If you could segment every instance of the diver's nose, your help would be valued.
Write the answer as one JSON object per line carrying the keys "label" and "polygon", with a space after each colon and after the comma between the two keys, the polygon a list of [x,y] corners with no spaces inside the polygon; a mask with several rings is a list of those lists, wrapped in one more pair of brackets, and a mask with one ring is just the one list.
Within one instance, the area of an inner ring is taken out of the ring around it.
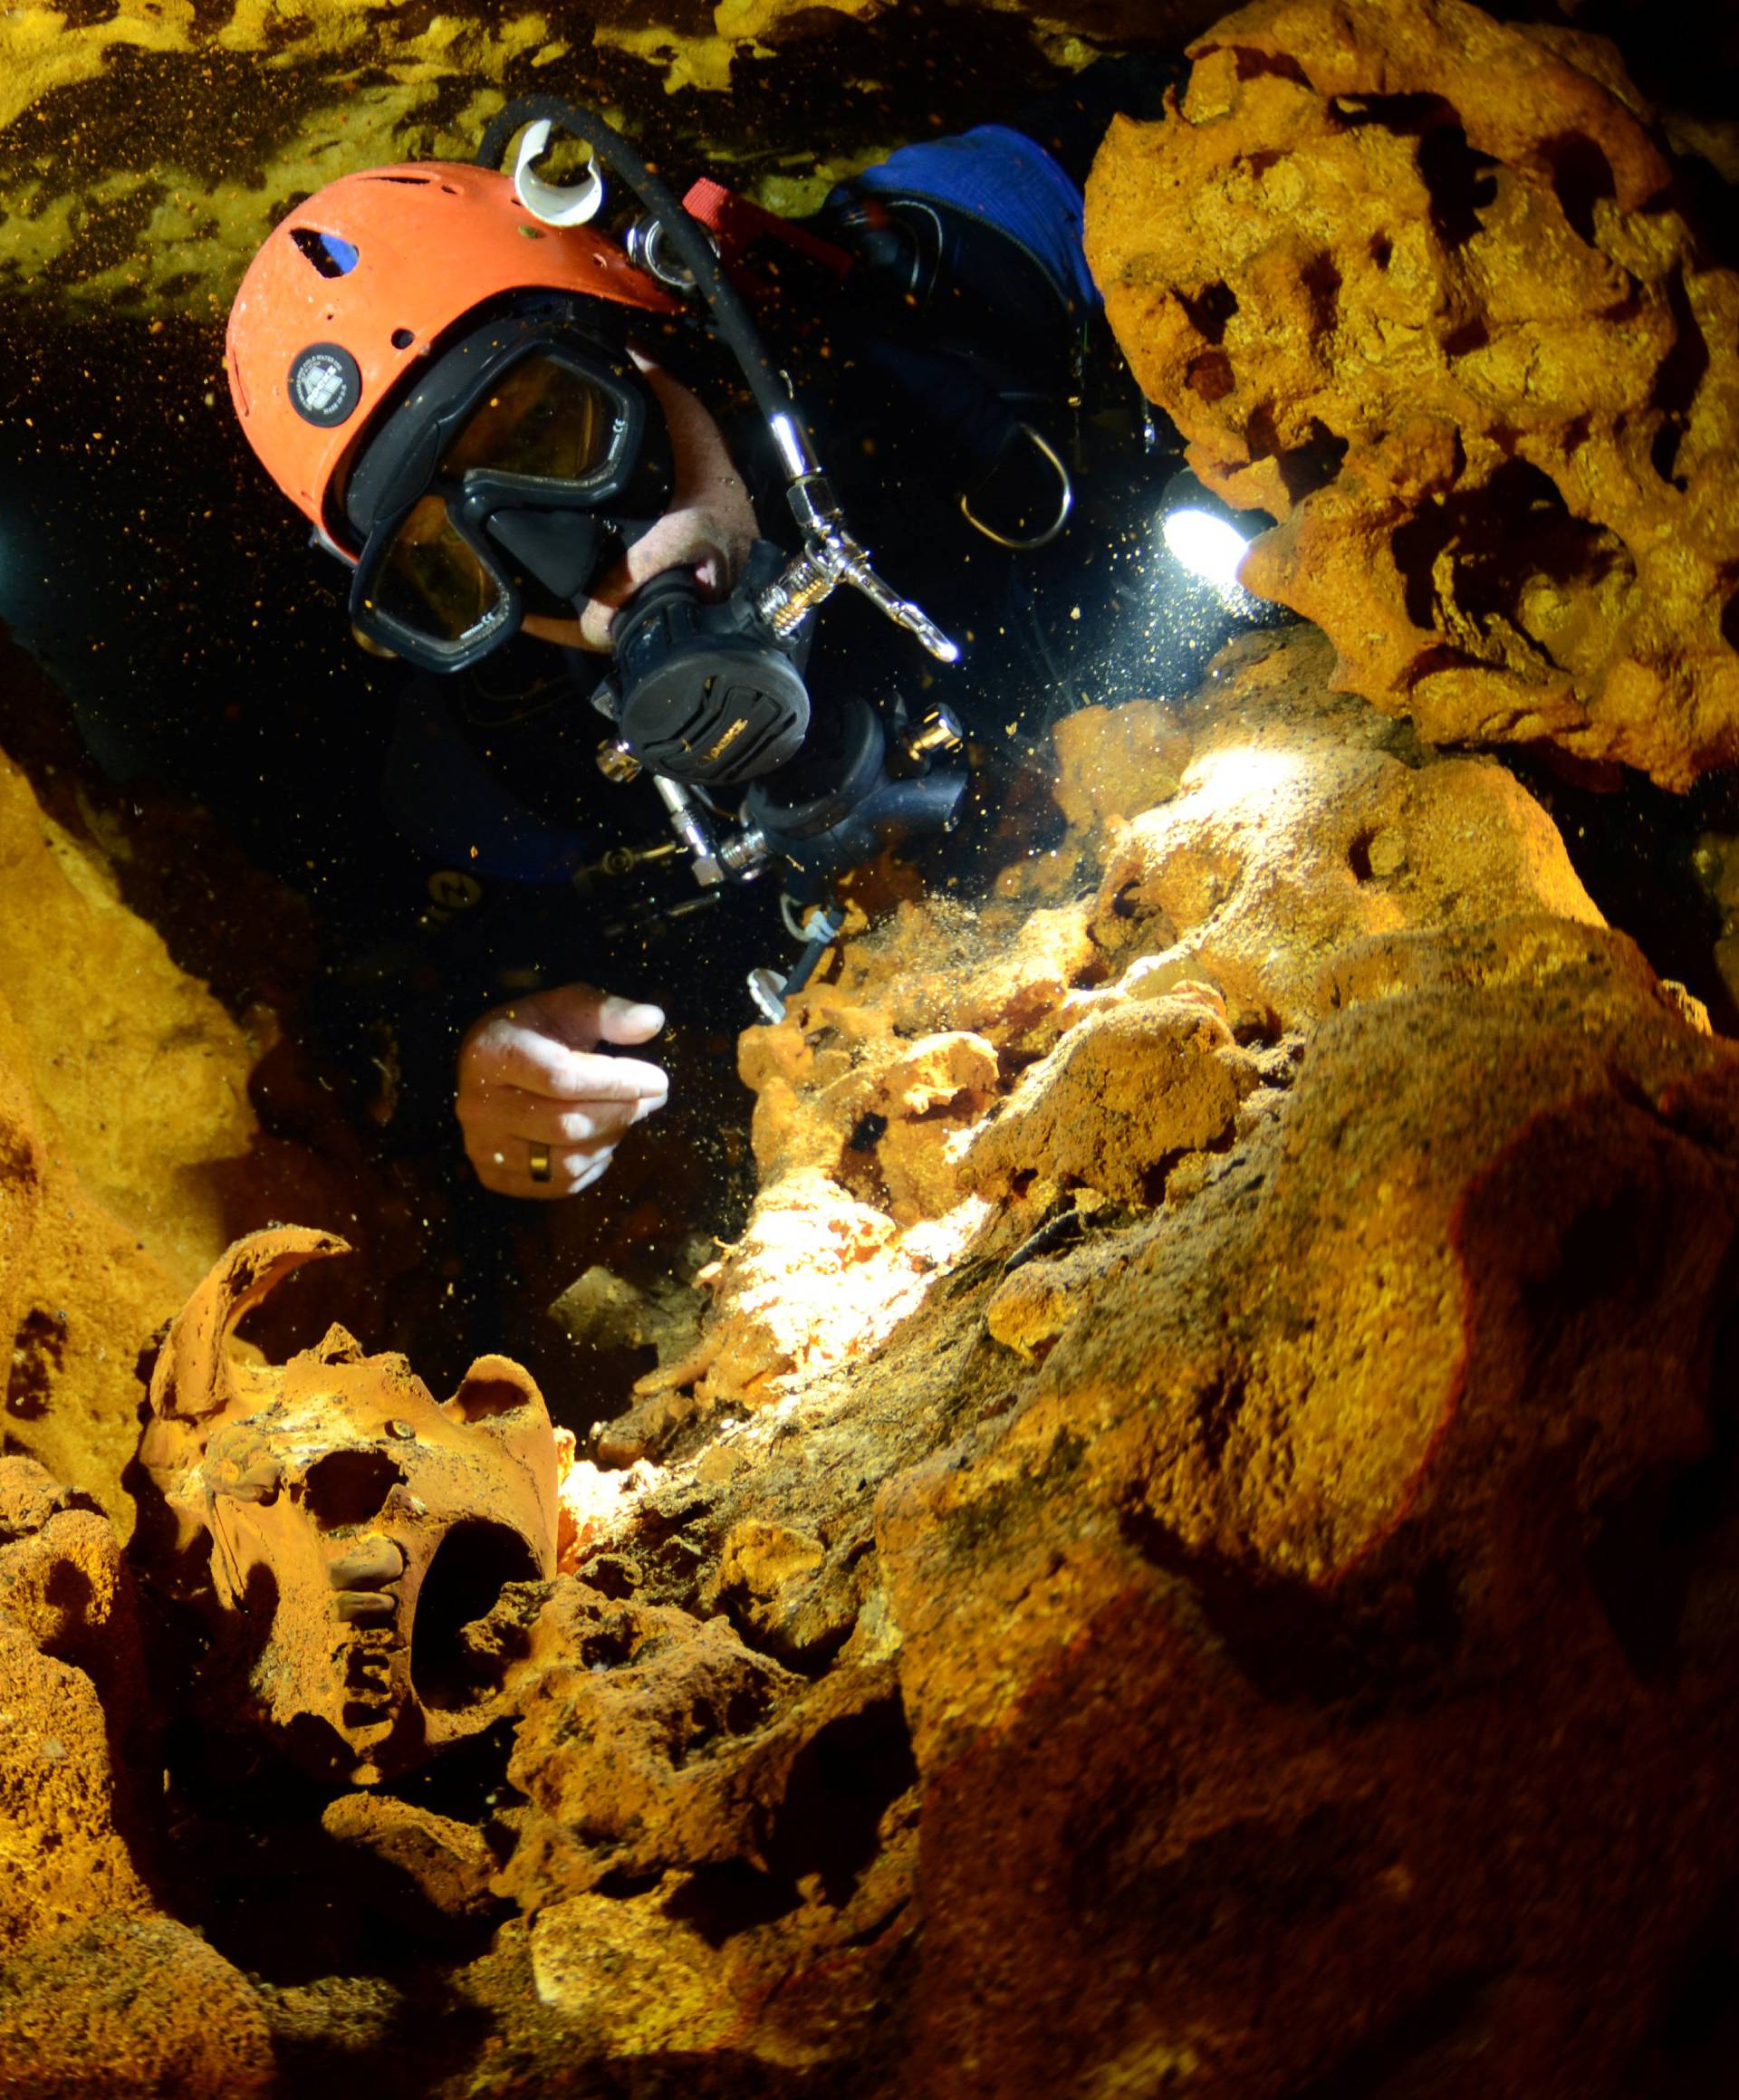
{"label": "diver's nose", "polygon": [[585,512],[514,509],[492,513],[487,523],[488,534],[512,556],[521,568],[556,597],[569,601],[582,595],[598,568],[601,533],[598,520]]}

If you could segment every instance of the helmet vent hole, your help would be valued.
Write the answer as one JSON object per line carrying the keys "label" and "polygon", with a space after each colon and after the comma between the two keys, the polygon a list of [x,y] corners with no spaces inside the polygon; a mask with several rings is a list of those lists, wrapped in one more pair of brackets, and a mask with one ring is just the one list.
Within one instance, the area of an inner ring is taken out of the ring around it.
{"label": "helmet vent hole", "polygon": [[292,239],[299,251],[322,278],[332,279],[346,275],[356,267],[360,254],[355,245],[339,236],[300,226],[293,231]]}
{"label": "helmet vent hole", "polygon": [[409,348],[416,340],[414,331],[405,327],[399,327],[393,331],[390,339],[392,346],[398,350],[402,350]]}

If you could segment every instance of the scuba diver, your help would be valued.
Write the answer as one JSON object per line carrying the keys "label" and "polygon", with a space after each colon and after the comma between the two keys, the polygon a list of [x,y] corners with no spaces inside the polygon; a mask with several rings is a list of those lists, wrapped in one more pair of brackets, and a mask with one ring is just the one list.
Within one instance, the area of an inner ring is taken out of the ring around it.
{"label": "scuba diver", "polygon": [[[388,814],[427,863],[442,1000],[469,999],[453,1104],[482,1185],[511,1197],[566,1197],[594,1183],[626,1130],[666,1100],[664,1071],[631,1055],[664,1025],[660,1010],[573,981],[576,895],[610,946],[777,868],[795,960],[751,973],[755,1004],[775,1018],[841,931],[838,883],[858,868],[952,829],[969,798],[966,753],[1006,774],[1049,718],[1120,683],[1083,643],[1110,625],[1136,638],[1122,690],[1177,689],[1226,631],[1211,592],[1185,621],[1143,625],[1119,552],[1147,542],[1127,524],[1131,491],[1151,510],[1157,446],[1177,461],[1108,336],[1081,250],[1081,179],[1112,108],[1150,113],[1171,71],[1153,62],[1092,69],[1031,121],[908,146],[835,190],[814,220],[785,222],[704,179],[680,202],[610,125],[567,101],[534,96],[503,110],[472,165],[424,162],[346,176],[291,210],[255,255],[233,305],[226,350],[232,398],[253,451],[351,576],[349,614],[359,643],[408,666],[385,782]],[[591,149],[584,179],[560,188],[536,172],[555,126]],[[659,821],[650,844],[619,843],[634,781]],[[428,1009],[411,1032],[451,1056],[454,1036]],[[612,883],[684,877],[674,900]],[[608,179],[622,189],[615,223],[600,219]]]}

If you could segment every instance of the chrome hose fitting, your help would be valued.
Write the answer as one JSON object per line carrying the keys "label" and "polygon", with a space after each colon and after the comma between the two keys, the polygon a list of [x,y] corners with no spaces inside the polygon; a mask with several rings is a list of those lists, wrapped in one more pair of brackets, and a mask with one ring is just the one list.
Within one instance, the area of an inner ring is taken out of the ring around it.
{"label": "chrome hose fitting", "polygon": [[774,417],[772,427],[790,483],[786,496],[805,543],[785,570],[754,601],[754,609],[779,639],[788,639],[808,614],[843,582],[863,593],[889,619],[910,631],[935,658],[947,664],[958,660],[959,648],[913,601],[901,598],[875,571],[869,552],[849,532],[833,491],[794,416]]}

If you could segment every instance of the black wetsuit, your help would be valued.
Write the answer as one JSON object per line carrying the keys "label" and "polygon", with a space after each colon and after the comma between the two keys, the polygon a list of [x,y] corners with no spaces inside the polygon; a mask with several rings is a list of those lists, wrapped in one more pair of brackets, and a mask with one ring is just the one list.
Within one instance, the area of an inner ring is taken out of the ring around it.
{"label": "black wetsuit", "polygon": [[[829,711],[850,695],[918,713],[944,697],[971,731],[988,793],[1025,764],[1048,722],[1081,704],[1184,687],[1206,655],[1199,629],[1167,663],[1142,618],[1144,511],[1177,458],[1171,432],[1157,430],[1108,332],[1082,265],[1072,272],[1017,221],[1012,231],[937,197],[946,179],[908,194],[898,176],[924,174],[938,148],[914,149],[834,193],[811,228],[857,258],[843,284],[821,283],[792,254],[764,327],[791,366],[826,470],[879,571],[961,644],[962,662],[946,670],[849,590],[822,609],[806,671],[816,722],[793,779],[826,778]],[[653,997],[696,956],[728,973],[724,997],[747,1021],[739,961],[783,961],[790,947],[767,903],[699,894],[648,785],[611,786],[595,764],[609,725],[587,705],[600,663],[522,641],[460,677],[416,679],[400,695],[384,791],[389,815],[422,868],[418,936],[369,945],[340,964],[336,1006],[393,1026],[406,1066],[401,1125],[412,1133],[449,1099],[452,1056],[464,1025],[513,992],[584,977]],[[1151,110],[1168,72],[1122,64],[1091,73],[1021,117],[1019,147],[1043,144],[1038,201],[1081,180],[1110,108]],[[748,417],[726,431],[754,481],[763,528],[776,533],[784,513],[779,480],[756,423]],[[1057,461],[1067,468],[1071,508],[1062,520]],[[1017,135],[987,126],[991,149]]]}

